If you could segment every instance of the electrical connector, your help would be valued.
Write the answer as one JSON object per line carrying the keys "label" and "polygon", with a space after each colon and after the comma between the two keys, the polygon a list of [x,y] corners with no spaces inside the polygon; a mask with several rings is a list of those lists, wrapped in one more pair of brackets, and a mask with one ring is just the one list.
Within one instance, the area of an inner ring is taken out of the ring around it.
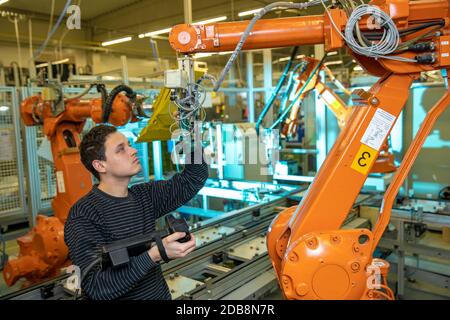
{"label": "electrical connector", "polygon": [[422,64],[432,64],[436,62],[436,58],[435,54],[431,53],[426,53],[424,54],[416,55],[415,60],[416,58],[417,63]]}
{"label": "electrical connector", "polygon": [[413,44],[409,46],[408,47],[408,51],[419,52],[426,52],[435,51],[436,47],[436,46],[435,42],[431,41],[429,42],[424,42]]}

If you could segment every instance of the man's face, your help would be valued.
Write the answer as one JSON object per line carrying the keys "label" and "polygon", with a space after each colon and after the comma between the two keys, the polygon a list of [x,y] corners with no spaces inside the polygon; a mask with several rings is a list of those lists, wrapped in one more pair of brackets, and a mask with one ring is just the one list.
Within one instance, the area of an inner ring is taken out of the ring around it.
{"label": "man's face", "polygon": [[127,138],[121,132],[115,132],[107,136],[105,143],[105,151],[106,161],[104,161],[105,167],[105,173],[117,177],[130,177],[135,175],[141,170],[141,166],[137,157],[137,149],[132,148]]}

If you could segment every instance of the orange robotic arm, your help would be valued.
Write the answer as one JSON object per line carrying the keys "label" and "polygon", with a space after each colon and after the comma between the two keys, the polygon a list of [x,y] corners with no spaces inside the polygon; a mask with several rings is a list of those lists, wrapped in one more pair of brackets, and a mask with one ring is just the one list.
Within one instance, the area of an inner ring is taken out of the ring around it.
{"label": "orange robotic arm", "polygon": [[[101,98],[89,99],[67,99],[64,103],[64,109],[59,112],[55,111],[54,101],[45,100],[41,94],[27,98],[22,102],[20,111],[23,122],[28,126],[43,125],[43,132],[50,141],[58,183],[57,195],[52,204],[55,216],[64,224],[69,210],[73,203],[91,189],[91,176],[80,162],[78,148],[80,141],[79,136],[87,119],[92,118],[95,123],[101,123],[103,119],[103,104]],[[134,122],[138,120],[133,111],[134,106],[128,97],[120,93],[115,96],[111,106],[111,112],[108,118],[108,122],[117,126],[123,125],[129,122]],[[77,171],[78,175],[69,174]]]}
{"label": "orange robotic arm", "polygon": [[[428,114],[406,154],[384,197],[379,219],[373,229],[345,230],[340,229],[363,185],[409,95],[409,88],[422,71],[445,69],[450,65],[449,4],[447,0],[374,0],[370,4],[375,5],[391,18],[399,32],[400,48],[381,59],[354,51],[355,47],[342,39],[340,34],[349,23],[349,18],[343,9],[333,9],[321,16],[315,16],[257,21],[243,49],[255,49],[324,43],[327,50],[347,46],[351,55],[370,73],[381,78],[368,92],[360,91],[354,92],[356,102],[353,112],[304,197],[299,205],[288,209],[279,214],[272,223],[267,236],[268,251],[285,297],[289,299],[393,299],[392,291],[386,286],[385,278],[389,267],[388,262],[372,258],[375,249],[388,223],[393,202],[402,183],[434,123],[450,102],[450,91],[445,95]],[[233,22],[201,26],[184,25],[174,26],[168,39],[176,51],[183,53],[225,51],[235,48],[248,22]],[[376,43],[381,34],[367,27],[368,21],[366,17],[359,21],[359,28],[371,44]],[[419,56],[412,44],[427,41],[425,56]],[[377,273],[384,279],[381,283],[375,281]]]}
{"label": "orange robotic arm", "polygon": [[[299,122],[298,117],[301,103],[306,95],[315,89],[321,99],[329,109],[336,117],[340,128],[344,127],[349,119],[352,112],[352,108],[347,107],[343,100],[324,83],[320,80],[320,75],[316,73],[309,79],[312,72],[315,72],[315,68],[321,61],[308,57],[302,58],[308,62],[307,66],[300,77],[299,85],[296,90],[297,92],[301,91],[298,101],[292,108],[289,117],[286,119],[282,129],[282,134],[287,137],[294,137],[297,133]],[[390,151],[387,140],[383,145],[377,158],[370,172],[373,173],[388,173],[396,170],[394,155]],[[336,79],[331,71],[325,66],[320,66],[320,69],[324,71],[328,76],[346,95],[351,96],[351,92],[347,89]]]}
{"label": "orange robotic arm", "polygon": [[[3,270],[3,274],[6,284],[11,287],[19,278],[24,277],[31,283],[35,283],[59,274],[61,267],[69,263],[67,259],[68,250],[64,242],[64,224],[72,205],[92,188],[92,177],[82,164],[78,148],[80,143],[80,134],[87,118],[92,118],[94,122],[99,123],[103,121],[102,99],[98,98],[89,100],[75,99],[67,99],[64,103],[64,109],[59,112],[55,111],[54,101],[45,100],[41,94],[27,98],[22,102],[20,111],[23,122],[28,126],[43,125],[44,134],[50,140],[57,183],[57,191],[56,196],[52,201],[53,217],[38,215],[33,228],[29,233],[17,239],[20,250],[18,257],[10,257]],[[134,103],[125,95],[119,93],[110,97],[111,111],[107,121],[117,126],[138,120],[133,111]]]}
{"label": "orange robotic arm", "polygon": [[[320,76],[316,69],[320,61],[314,58],[304,57],[303,60],[307,62],[306,68],[301,74],[299,78],[299,84],[295,92],[301,92],[297,103],[292,108],[289,117],[288,116],[283,127],[282,132],[284,136],[295,137],[298,127],[298,114],[300,110],[300,106],[305,96],[315,89],[320,97],[337,118],[339,127],[343,128],[351,113],[352,109],[347,107],[340,97],[329,88],[325,83],[321,81]],[[322,65],[323,66],[319,66],[320,70],[324,70],[334,83],[338,83],[339,87],[343,89],[344,93],[351,95],[349,91],[340,84],[328,68]]]}
{"label": "orange robotic arm", "polygon": [[[348,18],[344,9],[332,8],[322,15],[260,20],[255,23],[242,49],[258,49],[297,46],[301,45],[324,44],[327,51],[345,47],[346,43],[342,37]],[[435,30],[448,29],[449,20],[450,22],[448,0],[420,0],[416,1],[400,0],[374,0],[369,3],[376,6],[389,15],[396,24],[400,31],[404,32],[401,39],[404,43],[418,35],[423,35]],[[248,21],[240,22],[227,22],[204,25],[179,24],[173,27],[170,32],[169,39],[170,44],[175,51],[184,54],[189,54],[201,52],[216,52],[227,51],[235,49],[248,25]],[[393,72],[403,74],[415,73],[423,71],[430,71],[450,64],[450,57],[437,55],[435,63],[423,64],[406,64],[402,61],[386,59],[374,59],[362,56],[355,52],[349,51],[363,67],[372,74],[382,76],[387,72]],[[376,35],[373,24],[369,23],[367,17],[359,23],[360,29]],[[416,56],[414,52],[404,51],[394,55],[409,58]],[[446,39],[447,31],[439,34],[430,35],[436,40],[440,37]],[[437,50],[449,51],[439,40]],[[415,31],[417,27],[431,22],[430,27]]]}
{"label": "orange robotic arm", "polygon": [[[301,44],[305,45],[310,44],[324,43],[325,39],[324,24],[324,16],[308,16],[306,17],[286,18],[257,21],[252,31],[252,34],[244,45],[242,49],[260,49],[278,47],[289,47]],[[172,47],[177,51],[181,53],[212,52],[230,51],[234,50],[248,24],[248,20],[241,22],[229,22],[206,25],[187,25],[183,24],[174,26],[170,32],[169,41]]]}

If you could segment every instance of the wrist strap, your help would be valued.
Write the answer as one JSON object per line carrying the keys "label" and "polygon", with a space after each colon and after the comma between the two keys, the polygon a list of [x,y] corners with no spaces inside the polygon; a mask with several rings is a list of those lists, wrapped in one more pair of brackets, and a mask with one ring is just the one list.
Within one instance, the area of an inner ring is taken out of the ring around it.
{"label": "wrist strap", "polygon": [[155,237],[155,241],[159,251],[160,255],[164,262],[169,262],[170,260],[167,255],[166,251],[161,239],[160,235],[158,235]]}

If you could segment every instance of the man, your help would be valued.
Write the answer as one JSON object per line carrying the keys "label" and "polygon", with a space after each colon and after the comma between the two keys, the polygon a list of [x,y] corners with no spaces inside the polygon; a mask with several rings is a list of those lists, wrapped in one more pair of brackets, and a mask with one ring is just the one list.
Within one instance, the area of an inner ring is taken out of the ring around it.
{"label": "man", "polygon": [[[73,264],[79,266],[82,272],[98,257],[101,246],[118,240],[149,233],[155,230],[155,220],[176,209],[194,197],[203,186],[208,176],[208,168],[202,157],[201,164],[186,164],[184,171],[168,180],[143,183],[128,187],[131,177],[138,173],[141,169],[137,155],[137,150],[131,147],[126,137],[111,126],[99,125],[90,130],[80,144],[81,163],[101,182],[72,207],[65,225],[65,241],[69,248],[69,254]],[[87,297],[91,299],[172,299],[159,264],[162,259],[157,246],[153,246],[149,251],[131,258],[130,263],[123,267],[101,269],[99,265],[87,274],[81,285]],[[162,240],[167,257],[171,259],[184,257],[196,248],[193,235],[190,241],[183,243],[177,241],[185,236],[185,233],[175,233]]]}

